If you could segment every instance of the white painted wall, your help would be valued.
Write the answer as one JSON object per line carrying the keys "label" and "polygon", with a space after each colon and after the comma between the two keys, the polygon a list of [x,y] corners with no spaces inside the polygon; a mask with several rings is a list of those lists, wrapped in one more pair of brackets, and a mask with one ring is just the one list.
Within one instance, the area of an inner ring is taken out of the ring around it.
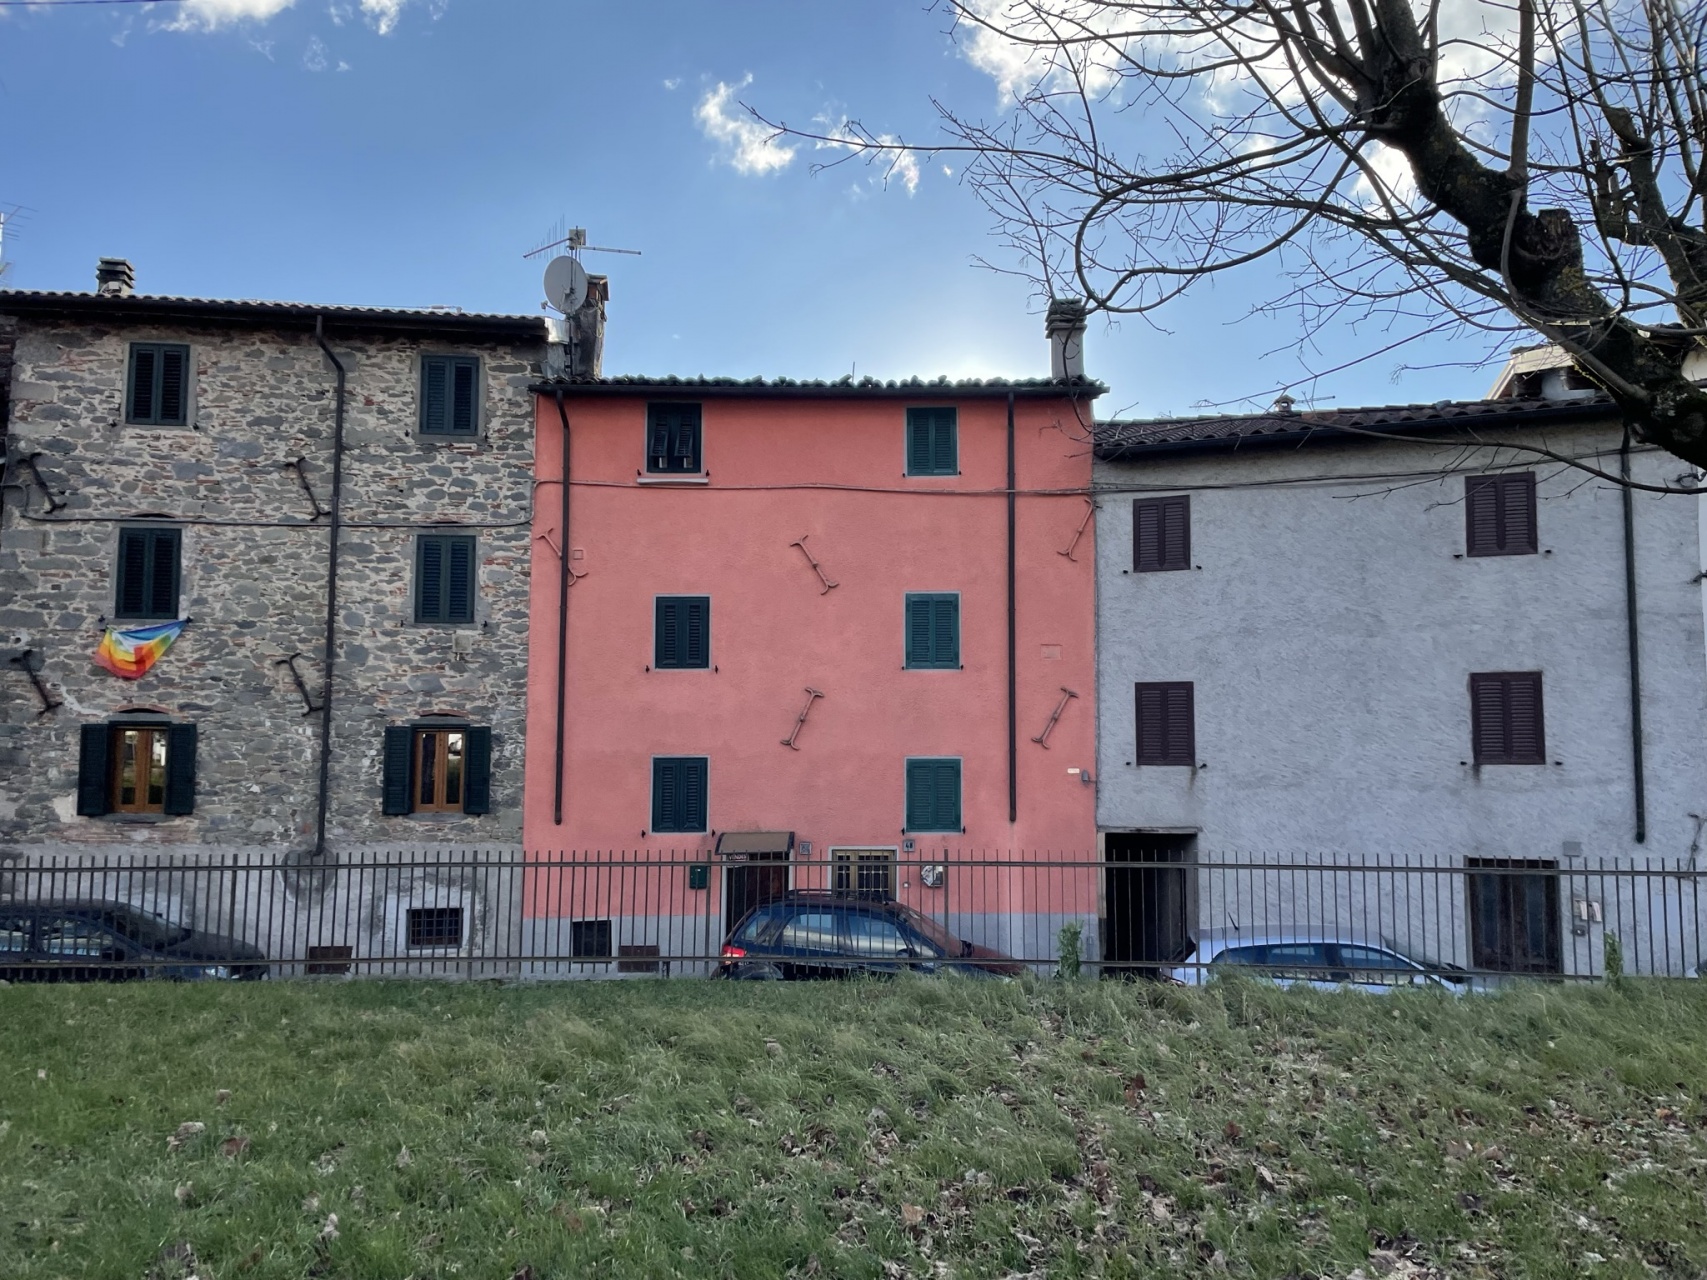
{"label": "white painted wall", "polygon": [[[1707,657],[1700,572],[1706,545],[1700,499],[1638,494],[1635,500],[1649,838],[1635,843],[1620,493],[1612,486],[1551,464],[1539,467],[1539,555],[1465,558],[1464,475],[1492,468],[1452,447],[1357,442],[1098,466],[1099,826],[1105,830],[1197,829],[1199,854],[1327,855],[1345,859],[1488,856],[1559,859],[1564,870],[1615,857],[1686,859],[1707,805]],[[1472,671],[1542,670],[1548,766],[1472,767],[1467,678]],[[1199,769],[1134,767],[1134,681],[1194,680]],[[1132,494],[1108,491],[1126,485],[1177,493],[1195,485],[1232,486],[1191,491],[1192,571],[1132,573]],[[1569,454],[1603,451],[1603,468],[1616,474],[1618,437],[1612,430],[1549,431],[1546,444]],[[1643,451],[1633,458],[1638,480],[1693,483],[1691,468],[1667,454]]]}

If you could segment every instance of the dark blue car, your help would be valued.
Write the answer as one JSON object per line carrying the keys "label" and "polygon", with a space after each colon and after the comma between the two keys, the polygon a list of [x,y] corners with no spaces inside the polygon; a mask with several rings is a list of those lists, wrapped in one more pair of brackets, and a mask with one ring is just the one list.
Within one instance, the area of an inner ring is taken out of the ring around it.
{"label": "dark blue car", "polygon": [[258,947],[232,938],[196,931],[129,904],[104,901],[37,901],[0,904],[0,977],[10,981],[117,981],[156,977],[184,980],[256,980],[268,975],[267,957]]}

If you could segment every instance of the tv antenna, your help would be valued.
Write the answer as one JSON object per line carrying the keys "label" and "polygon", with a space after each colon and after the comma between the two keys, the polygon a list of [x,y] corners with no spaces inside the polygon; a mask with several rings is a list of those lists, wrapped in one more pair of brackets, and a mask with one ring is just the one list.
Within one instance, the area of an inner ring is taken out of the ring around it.
{"label": "tv antenna", "polygon": [[560,223],[549,232],[547,241],[524,254],[524,259],[534,259],[555,249],[567,250],[547,262],[544,280],[545,305],[567,315],[573,315],[585,301],[589,286],[588,276],[580,260],[582,252],[615,253],[640,257],[641,251],[629,249],[587,245],[585,228],[564,229]]}

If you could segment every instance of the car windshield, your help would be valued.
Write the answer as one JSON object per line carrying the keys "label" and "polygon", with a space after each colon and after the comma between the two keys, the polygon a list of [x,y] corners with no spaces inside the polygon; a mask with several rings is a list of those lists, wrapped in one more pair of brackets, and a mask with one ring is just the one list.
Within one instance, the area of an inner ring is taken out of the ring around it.
{"label": "car windshield", "polygon": [[156,947],[171,945],[182,941],[190,936],[191,930],[138,907],[116,905],[79,913],[98,920],[116,932],[145,946]]}
{"label": "car windshield", "polygon": [[963,950],[962,941],[948,932],[938,923],[910,907],[902,906],[899,910],[907,925],[938,949],[945,956],[951,957],[960,955]]}
{"label": "car windshield", "polygon": [[1434,959],[1425,952],[1415,951],[1407,951],[1390,938],[1382,937],[1381,945],[1429,972],[1453,981],[1459,980],[1455,975],[1462,973],[1461,966]]}

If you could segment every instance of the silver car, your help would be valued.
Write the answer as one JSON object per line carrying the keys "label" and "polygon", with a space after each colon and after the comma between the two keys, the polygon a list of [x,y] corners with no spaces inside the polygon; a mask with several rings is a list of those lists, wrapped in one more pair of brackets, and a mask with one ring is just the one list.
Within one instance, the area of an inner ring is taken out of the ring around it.
{"label": "silver car", "polygon": [[1202,985],[1219,969],[1248,968],[1251,974],[1287,986],[1301,984],[1328,990],[1348,988],[1384,993],[1401,986],[1435,987],[1457,992],[1473,989],[1468,975],[1454,966],[1421,960],[1405,954],[1388,942],[1366,939],[1349,933],[1309,932],[1261,933],[1228,929],[1201,931],[1191,951],[1162,972],[1167,979],[1186,985]]}

